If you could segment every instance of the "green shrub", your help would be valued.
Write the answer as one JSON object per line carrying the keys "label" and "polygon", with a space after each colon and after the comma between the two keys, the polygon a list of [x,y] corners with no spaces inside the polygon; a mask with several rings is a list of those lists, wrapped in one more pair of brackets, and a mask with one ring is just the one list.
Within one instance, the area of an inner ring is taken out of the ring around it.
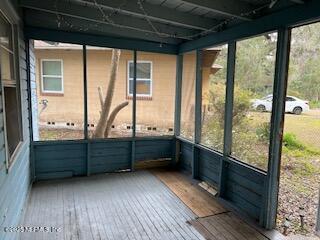
{"label": "green shrub", "polygon": [[269,141],[270,131],[270,123],[268,122],[264,122],[262,123],[256,128],[256,132],[258,139],[264,142],[268,142]]}
{"label": "green shrub", "polygon": [[283,137],[283,145],[290,150],[306,150],[306,146],[298,140],[295,134],[291,133],[285,133]]}
{"label": "green shrub", "polygon": [[311,109],[320,108],[320,101],[317,101],[313,100],[309,102],[310,106]]}

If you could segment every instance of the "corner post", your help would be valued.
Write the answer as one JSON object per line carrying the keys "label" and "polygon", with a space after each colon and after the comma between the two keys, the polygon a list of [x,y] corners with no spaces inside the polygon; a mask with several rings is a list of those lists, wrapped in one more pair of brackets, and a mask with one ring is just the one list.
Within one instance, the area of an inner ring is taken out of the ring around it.
{"label": "corner post", "polygon": [[136,88],[137,70],[137,52],[135,49],[133,52],[133,92],[132,105],[133,103],[132,112],[132,139],[131,158],[131,171],[134,171],[135,155],[136,141],[135,143],[136,137]]}
{"label": "corner post", "polygon": [[181,54],[177,55],[176,64],[176,80],[175,99],[175,109],[174,128],[174,132],[175,136],[179,136],[180,135],[180,131],[181,113],[181,103],[182,85],[182,81],[183,61],[183,55],[179,55]]}
{"label": "corner post", "polygon": [[197,50],[196,55],[196,71],[195,92],[195,115],[194,136],[193,153],[192,170],[192,174],[193,178],[199,178],[199,149],[195,146],[200,143],[201,139],[201,123],[202,101],[202,61],[203,51],[201,50]]}
{"label": "corner post", "polygon": [[88,139],[88,118],[87,93],[87,56],[86,45],[83,45],[83,50],[82,48],[83,54],[83,83],[84,103],[84,137],[86,144],[86,162],[87,176],[90,176],[90,143]]}
{"label": "corner post", "polygon": [[283,28],[278,31],[277,51],[276,56],[275,75],[273,93],[273,98],[271,122],[270,137],[269,155],[267,179],[266,178],[265,202],[262,215],[260,222],[265,228],[270,229],[274,228],[275,224],[278,204],[278,196],[281,160],[282,136],[283,132],[285,108],[285,103],[287,84],[288,71],[290,48],[291,30],[287,28]]}
{"label": "corner post", "polygon": [[[175,137],[179,136],[180,134],[181,114],[181,103],[182,85],[182,81],[183,61],[183,56],[184,55],[180,54],[176,56],[176,79],[175,100],[175,104],[174,129],[174,133]],[[174,166],[179,162],[180,154],[180,143],[178,139],[173,140],[175,143],[173,156],[172,165]]]}
{"label": "corner post", "polygon": [[226,86],[225,110],[224,123],[224,137],[223,156],[220,167],[220,178],[218,188],[219,196],[224,198],[226,189],[227,172],[228,162],[224,159],[231,155],[232,147],[232,131],[233,113],[234,91],[235,68],[236,60],[236,43],[237,42],[233,41],[228,43],[227,67]]}

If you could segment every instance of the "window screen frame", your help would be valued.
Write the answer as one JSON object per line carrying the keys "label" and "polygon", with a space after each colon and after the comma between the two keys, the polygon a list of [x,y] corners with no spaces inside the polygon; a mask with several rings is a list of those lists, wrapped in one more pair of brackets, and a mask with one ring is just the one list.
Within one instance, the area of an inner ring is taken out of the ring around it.
{"label": "window screen frame", "polygon": [[[152,88],[153,90],[153,62],[149,60],[138,60],[137,62],[136,60],[137,66],[140,63],[149,63],[150,65],[150,78],[136,78],[137,83],[140,81],[149,81],[150,83],[150,93],[148,94],[142,94],[136,93],[136,96],[139,97],[152,97],[153,93]],[[130,60],[127,64],[127,96],[132,97],[134,96],[132,95],[134,94],[130,93],[130,81],[133,81],[133,76],[131,79],[130,74],[130,64],[134,64],[134,61]]]}
{"label": "window screen frame", "polygon": [[[41,84],[41,92],[43,93],[64,94],[64,74],[63,63],[63,59],[41,59],[40,62],[40,66]],[[61,75],[44,75],[43,72],[43,63],[46,62],[60,62],[61,66]],[[59,91],[49,90],[45,90],[44,87],[44,79],[45,77],[54,78],[60,78],[61,80],[61,90]]]}

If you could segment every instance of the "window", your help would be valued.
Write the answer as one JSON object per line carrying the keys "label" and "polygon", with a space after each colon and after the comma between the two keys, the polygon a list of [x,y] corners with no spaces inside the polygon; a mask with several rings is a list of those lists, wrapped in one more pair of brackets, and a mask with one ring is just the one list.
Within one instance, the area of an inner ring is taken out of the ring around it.
{"label": "window", "polygon": [[33,120],[34,132],[33,137],[33,141],[66,140],[84,139],[84,99],[83,56],[83,46],[81,45],[59,42],[54,42],[34,40],[34,60],[30,56],[30,64],[36,68],[35,77],[36,88],[32,98],[32,110],[34,115]]}
{"label": "window", "polygon": [[219,151],[223,152],[224,130],[224,120],[225,102],[226,84],[227,62],[227,58],[228,46],[226,45],[216,47],[203,50],[202,65],[202,109],[201,140],[201,144]]}
{"label": "window", "polygon": [[[136,136],[152,136],[173,135],[174,118],[175,94],[176,68],[176,56],[174,55],[156,53],[137,51],[137,62],[141,63],[146,60],[153,62],[152,101],[151,101],[150,97],[139,97],[139,91],[137,91],[138,99],[143,100],[145,101],[137,101],[136,106]],[[151,70],[151,65],[149,61],[147,64],[148,71]],[[137,90],[141,87],[140,81],[137,81]],[[151,74],[146,74],[146,78]]]}
{"label": "window", "polygon": [[22,140],[20,105],[20,89],[17,83],[16,78],[15,70],[14,57],[13,36],[14,29],[12,25],[8,22],[4,16],[0,14],[0,58],[2,90],[3,94],[4,110],[4,118],[6,138],[6,144],[7,160],[9,165],[13,162],[15,153],[19,145]]}
{"label": "window", "polygon": [[47,60],[41,60],[41,80],[42,80],[41,84],[42,88],[42,92],[47,93],[63,93],[63,61],[61,60],[45,59]]}
{"label": "window", "polygon": [[237,42],[235,76],[233,111],[232,140],[232,156],[246,163],[263,170],[267,170],[269,149],[270,129],[270,124],[272,108],[272,93],[273,89],[275,61],[277,41],[277,33],[264,34],[265,35],[244,40]]}
{"label": "window", "polygon": [[[88,110],[88,128],[89,138],[97,139],[131,137],[132,135],[132,114],[133,108],[132,99],[127,99],[128,95],[126,90],[128,78],[127,72],[128,62],[132,62],[133,58],[133,51],[92,46],[87,46],[87,80],[88,84],[87,88],[88,96],[87,102]],[[113,94],[108,93],[109,86],[113,88]],[[108,111],[105,106],[109,103],[111,104]],[[115,73],[111,79],[111,74],[115,70],[113,68],[117,69]],[[103,110],[105,114],[100,114]],[[115,62],[111,62],[113,58]]]}
{"label": "window", "polygon": [[286,97],[286,101],[296,101],[294,98],[290,97]]}
{"label": "window", "polygon": [[195,90],[196,68],[196,51],[192,51],[184,54],[183,57],[182,85],[181,90],[181,124],[180,135],[185,138],[190,140],[194,140],[195,120]]}
{"label": "window", "polygon": [[[137,78],[136,95],[138,96],[142,96],[151,97],[152,95],[152,62],[150,61],[137,61]],[[133,61],[129,61],[128,64],[128,96],[132,96],[133,92],[133,82],[134,74]]]}

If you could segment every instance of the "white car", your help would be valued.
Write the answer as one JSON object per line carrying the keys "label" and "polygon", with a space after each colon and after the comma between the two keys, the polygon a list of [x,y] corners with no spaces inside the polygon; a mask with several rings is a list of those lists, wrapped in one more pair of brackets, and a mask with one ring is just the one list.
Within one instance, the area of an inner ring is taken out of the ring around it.
{"label": "white car", "polygon": [[[293,113],[299,115],[303,112],[306,112],[310,110],[309,103],[308,101],[305,101],[293,96],[287,96],[286,99],[285,108],[285,112]],[[252,100],[252,106],[255,110],[259,111],[264,112],[264,111],[271,112],[272,108],[272,104],[273,96],[269,95],[261,99],[256,99]]]}

